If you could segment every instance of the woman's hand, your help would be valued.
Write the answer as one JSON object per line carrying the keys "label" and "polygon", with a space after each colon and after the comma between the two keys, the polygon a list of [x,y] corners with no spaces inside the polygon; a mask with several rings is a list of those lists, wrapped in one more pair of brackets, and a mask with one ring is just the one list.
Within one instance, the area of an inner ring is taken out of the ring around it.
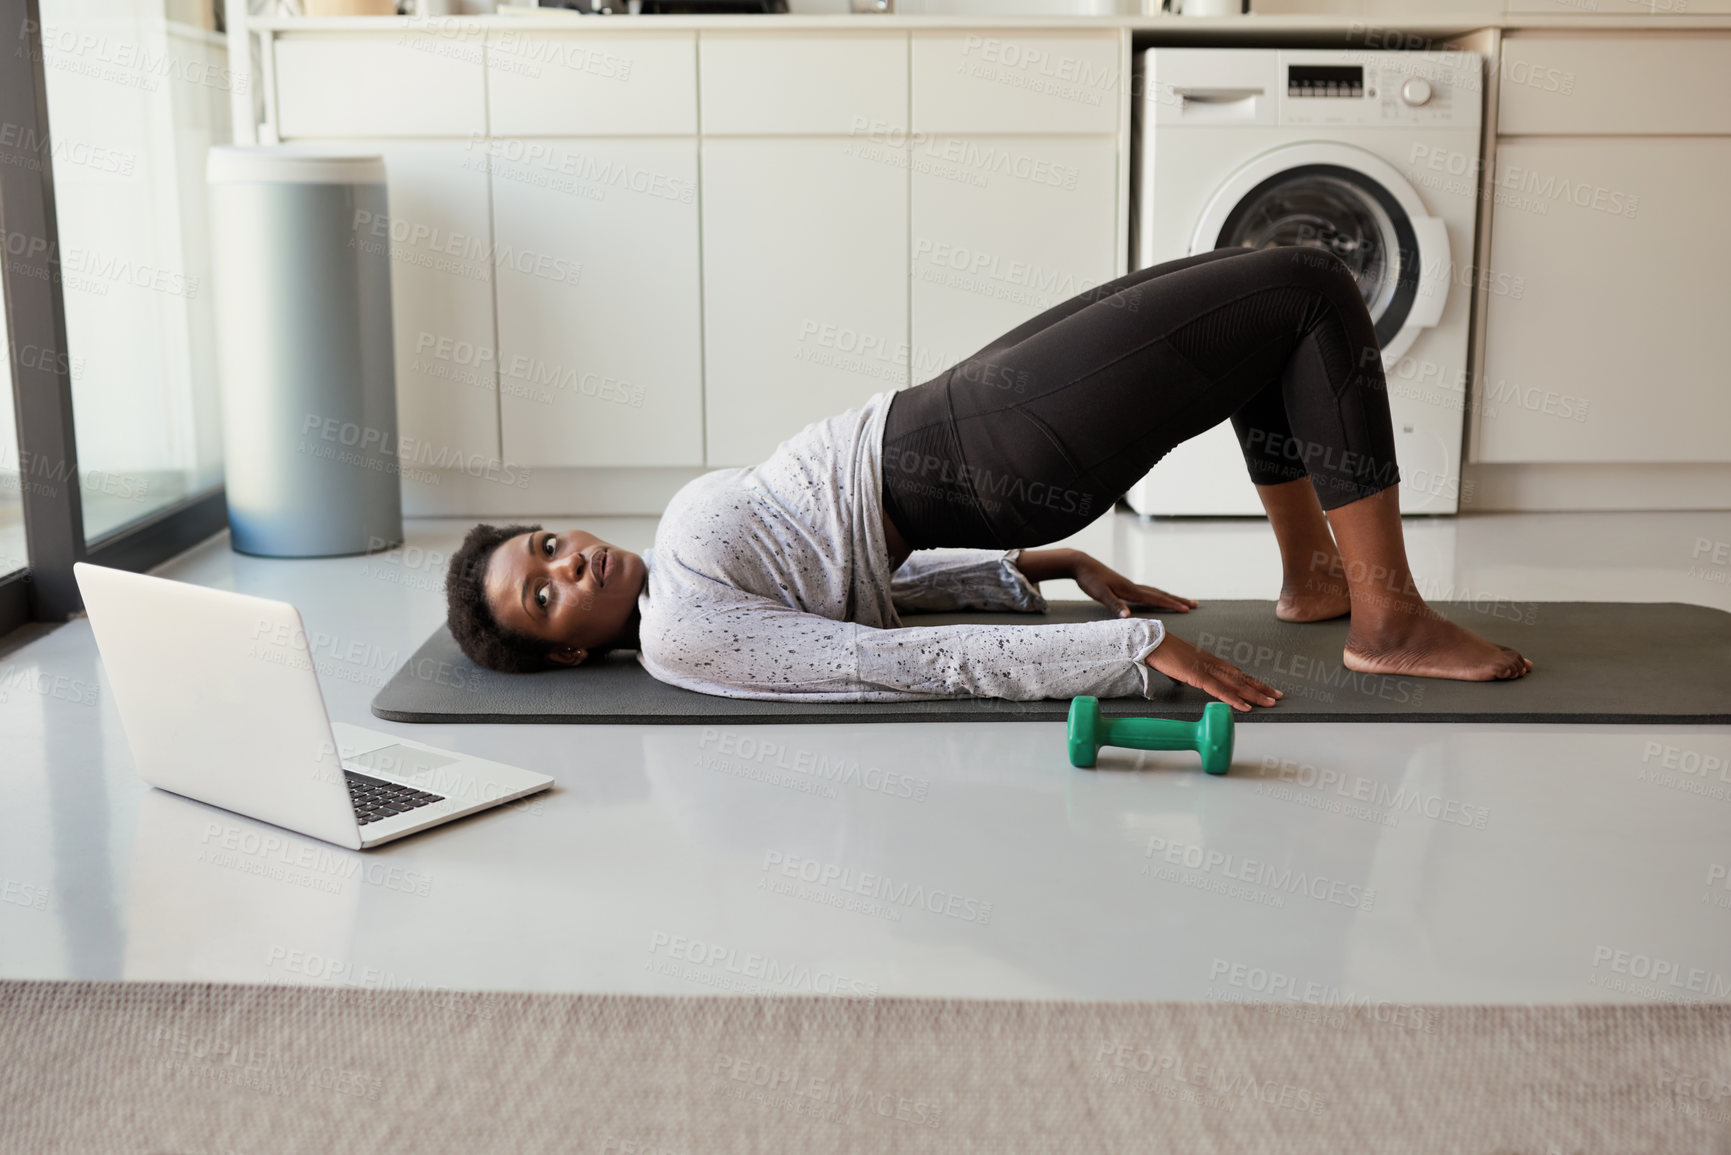
{"label": "woman's hand", "polygon": [[1239,711],[1249,711],[1253,705],[1273,706],[1283,694],[1234,666],[1212,656],[1187,641],[1167,634],[1146,660],[1148,665],[1175,680],[1199,689]]}
{"label": "woman's hand", "polygon": [[1154,587],[1136,584],[1086,553],[1075,551],[1071,577],[1088,596],[1107,607],[1117,617],[1131,617],[1132,607],[1144,607],[1186,613],[1199,604],[1194,600],[1171,594]]}

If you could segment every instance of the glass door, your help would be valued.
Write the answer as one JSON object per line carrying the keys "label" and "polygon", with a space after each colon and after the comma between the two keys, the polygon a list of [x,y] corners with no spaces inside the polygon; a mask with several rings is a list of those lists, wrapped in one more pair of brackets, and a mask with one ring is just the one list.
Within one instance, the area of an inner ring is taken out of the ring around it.
{"label": "glass door", "polygon": [[214,354],[204,170],[207,148],[231,140],[231,87],[225,38],[217,30],[214,3],[167,0],[41,0],[41,40],[58,224],[58,253],[85,540],[89,546],[140,520],[222,484],[221,429]]}

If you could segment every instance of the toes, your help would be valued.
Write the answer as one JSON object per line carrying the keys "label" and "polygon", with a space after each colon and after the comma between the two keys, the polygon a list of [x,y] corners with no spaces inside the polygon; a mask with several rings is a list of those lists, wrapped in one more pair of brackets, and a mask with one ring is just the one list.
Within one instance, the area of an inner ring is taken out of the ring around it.
{"label": "toes", "polygon": [[1506,678],[1517,678],[1523,676],[1532,669],[1532,662],[1511,647],[1499,645],[1498,647],[1507,657],[1501,677]]}

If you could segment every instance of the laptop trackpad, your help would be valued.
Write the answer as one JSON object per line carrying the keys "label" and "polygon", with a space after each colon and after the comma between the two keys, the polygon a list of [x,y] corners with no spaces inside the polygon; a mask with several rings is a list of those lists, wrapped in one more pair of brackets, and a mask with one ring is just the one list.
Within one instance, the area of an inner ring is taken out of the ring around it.
{"label": "laptop trackpad", "polygon": [[458,758],[399,744],[393,744],[344,759],[342,764],[347,769],[376,772],[407,779],[414,779],[437,768],[457,762]]}

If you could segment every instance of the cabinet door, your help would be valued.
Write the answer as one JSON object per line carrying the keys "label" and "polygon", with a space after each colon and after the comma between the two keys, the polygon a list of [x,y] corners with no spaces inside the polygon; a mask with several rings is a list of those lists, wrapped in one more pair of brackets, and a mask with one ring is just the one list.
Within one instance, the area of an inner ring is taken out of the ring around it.
{"label": "cabinet door", "polygon": [[498,290],[500,414],[506,459],[533,466],[701,466],[701,380],[695,139],[591,139],[491,141]]}
{"label": "cabinet door", "polygon": [[913,127],[916,132],[1116,133],[1126,79],[1120,75],[1125,32],[1116,29],[1092,30],[971,29],[964,31],[915,32],[912,39]]}
{"label": "cabinet door", "polygon": [[1731,131],[1731,38],[1697,32],[1665,35],[1550,31],[1511,34],[1502,41],[1497,131],[1504,135],[1666,135],[1721,134]]}
{"label": "cabinet door", "polygon": [[710,467],[755,464],[808,424],[859,405],[872,394],[906,384],[908,356],[908,201],[905,136],[897,136],[895,146],[841,138],[767,138],[707,139],[702,143],[707,459]]}
{"label": "cabinet door", "polygon": [[[1614,6],[1616,13],[1630,17],[1649,16],[1692,16],[1731,12],[1731,0],[1630,0],[1628,4],[1620,3]],[[1511,16],[1531,14],[1558,15],[1578,18],[1612,10],[1610,6],[1602,6],[1595,0],[1507,0],[1507,11]],[[1598,30],[1589,28],[1584,30],[1590,34]]]}
{"label": "cabinet door", "polygon": [[852,134],[906,131],[908,99],[908,34],[860,28],[841,33],[811,30],[755,32],[704,30],[699,45],[702,132],[707,135]]}
{"label": "cabinet door", "polygon": [[1533,139],[1500,142],[1496,161],[1490,265],[1498,283],[1522,283],[1521,296],[1492,291],[1486,316],[1484,378],[1477,385],[1473,404],[1479,417],[1475,459],[1486,462],[1731,462],[1731,388],[1726,388],[1731,357],[1731,283],[1723,272],[1731,263],[1731,230],[1724,225],[1724,190],[1731,177],[1731,138]]}
{"label": "cabinet door", "polygon": [[581,32],[519,31],[506,26],[491,30],[487,48],[487,110],[492,136],[616,136],[691,135],[696,132],[696,32],[687,30],[666,33],[635,28],[627,32],[594,32],[590,21]]}
{"label": "cabinet door", "polygon": [[452,22],[394,33],[349,31],[265,35],[265,50],[273,53],[277,131],[282,139],[306,138],[431,136],[455,137],[486,132],[486,94],[480,37]]}
{"label": "cabinet door", "polygon": [[353,223],[355,244],[390,248],[398,425],[405,471],[472,460],[490,461],[500,457],[494,365],[493,276],[489,230],[487,174],[474,153],[462,142],[372,141],[328,142],[336,150],[383,155],[387,171],[389,220],[358,214]]}
{"label": "cabinet door", "polygon": [[1039,312],[1113,278],[1115,270],[1117,139],[1110,136],[1056,137],[936,136],[914,142],[911,167],[912,383],[925,381]]}

